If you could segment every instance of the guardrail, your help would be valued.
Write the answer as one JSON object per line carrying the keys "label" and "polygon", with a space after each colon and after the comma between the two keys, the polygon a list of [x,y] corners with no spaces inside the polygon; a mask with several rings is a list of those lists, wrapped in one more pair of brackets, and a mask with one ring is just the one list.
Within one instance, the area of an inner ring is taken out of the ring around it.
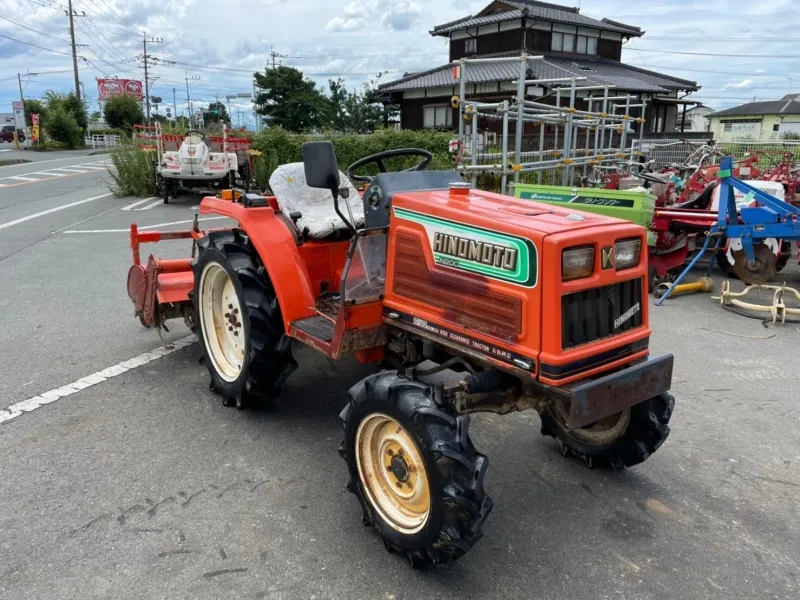
{"label": "guardrail", "polygon": [[92,148],[105,147],[113,147],[120,144],[120,136],[116,134],[94,134],[85,136],[85,145]]}

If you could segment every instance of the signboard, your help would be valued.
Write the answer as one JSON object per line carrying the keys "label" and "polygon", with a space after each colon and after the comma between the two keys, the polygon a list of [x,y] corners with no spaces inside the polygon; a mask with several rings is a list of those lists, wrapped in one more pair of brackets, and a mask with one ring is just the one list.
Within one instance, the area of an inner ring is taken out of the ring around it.
{"label": "signboard", "polygon": [[24,115],[24,106],[22,101],[13,101],[12,104],[14,115],[15,125],[18,130],[25,130],[26,125]]}
{"label": "signboard", "polygon": [[31,140],[38,143],[39,137],[39,113],[31,113],[32,129]]}
{"label": "signboard", "polygon": [[128,94],[133,96],[139,101],[143,101],[143,86],[142,82],[138,80],[122,79],[97,79],[98,87],[99,100],[104,101],[121,94]]}

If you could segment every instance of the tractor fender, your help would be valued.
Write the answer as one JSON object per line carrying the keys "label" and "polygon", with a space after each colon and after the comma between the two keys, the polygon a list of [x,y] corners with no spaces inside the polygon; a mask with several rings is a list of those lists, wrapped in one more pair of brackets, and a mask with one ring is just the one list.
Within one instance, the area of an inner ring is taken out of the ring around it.
{"label": "tractor fender", "polygon": [[199,210],[201,214],[214,214],[228,217],[237,221],[250,240],[267,272],[276,293],[287,332],[291,322],[315,315],[316,303],[306,265],[298,252],[296,241],[284,223],[278,219],[272,207],[247,207],[238,203],[213,197],[207,197],[202,200]]}

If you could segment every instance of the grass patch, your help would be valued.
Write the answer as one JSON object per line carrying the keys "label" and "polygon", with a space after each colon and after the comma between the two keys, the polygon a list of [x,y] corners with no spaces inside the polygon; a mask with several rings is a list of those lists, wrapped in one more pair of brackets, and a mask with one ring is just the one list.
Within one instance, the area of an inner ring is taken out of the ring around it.
{"label": "grass patch", "polygon": [[113,167],[109,172],[112,179],[110,186],[111,191],[118,196],[133,196],[146,197],[155,195],[157,191],[154,162],[155,154],[151,152],[147,152],[138,148],[132,144],[123,144],[111,149],[109,153]]}

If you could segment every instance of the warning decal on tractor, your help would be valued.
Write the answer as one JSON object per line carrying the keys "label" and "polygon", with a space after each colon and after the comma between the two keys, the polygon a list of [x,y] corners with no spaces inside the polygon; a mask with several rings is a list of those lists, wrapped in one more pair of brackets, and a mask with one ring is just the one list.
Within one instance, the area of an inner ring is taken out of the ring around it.
{"label": "warning decal on tractor", "polygon": [[526,287],[534,287],[537,282],[537,249],[530,240],[512,235],[496,232],[475,226],[448,220],[393,206],[394,217],[418,223],[425,228],[435,263],[441,266],[469,272]]}

